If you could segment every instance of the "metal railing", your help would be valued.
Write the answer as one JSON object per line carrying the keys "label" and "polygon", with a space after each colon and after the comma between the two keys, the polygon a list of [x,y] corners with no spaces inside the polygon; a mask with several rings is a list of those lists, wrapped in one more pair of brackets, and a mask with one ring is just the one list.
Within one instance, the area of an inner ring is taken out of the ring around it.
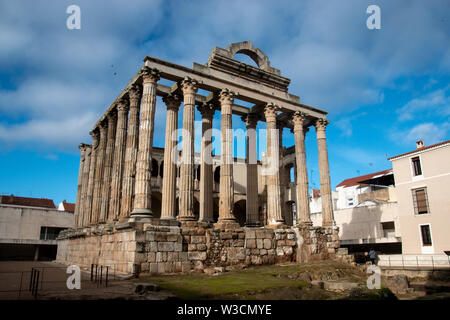
{"label": "metal railing", "polygon": [[395,268],[407,269],[428,270],[435,270],[450,269],[450,256],[444,255],[379,255],[378,266],[382,267]]}

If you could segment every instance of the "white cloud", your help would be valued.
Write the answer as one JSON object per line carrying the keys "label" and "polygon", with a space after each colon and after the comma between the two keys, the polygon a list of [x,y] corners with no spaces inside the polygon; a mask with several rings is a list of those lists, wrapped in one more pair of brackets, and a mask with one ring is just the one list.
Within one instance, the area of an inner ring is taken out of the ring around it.
{"label": "white cloud", "polygon": [[[446,2],[433,2],[411,1],[407,5],[390,1],[378,1],[382,11],[382,30],[370,31],[365,27],[366,9],[370,1],[265,1],[199,1],[195,2],[147,1],[78,1],[81,11],[81,30],[66,30],[66,10],[71,1],[43,1],[36,2],[4,1],[0,13],[0,67],[5,85],[0,90],[0,113],[3,123],[0,127],[0,139],[18,143],[40,142],[64,149],[69,143],[75,151],[79,141],[88,138],[87,132],[142,64],[142,57],[150,55],[191,67],[193,62],[205,63],[213,46],[225,47],[232,42],[250,40],[268,55],[274,67],[281,69],[282,74],[292,78],[290,92],[299,95],[304,103],[314,105],[336,114],[354,110],[366,104],[377,104],[383,101],[383,87],[391,85],[400,76],[419,76],[448,70],[450,53],[446,45],[450,39],[447,17],[441,8]],[[165,111],[156,113],[156,129],[163,131]],[[351,135],[351,121],[342,120],[341,125],[345,135]],[[160,103],[157,110],[164,110]],[[155,135],[156,140],[165,138]]]}
{"label": "white cloud", "polygon": [[446,86],[448,87],[442,89],[436,90],[425,95],[411,100],[402,107],[396,111],[398,112],[400,121],[422,118],[428,115],[440,116],[445,117],[450,115],[450,85]]}
{"label": "white cloud", "polygon": [[441,124],[428,122],[424,123],[418,124],[409,129],[400,130],[396,130],[391,133],[391,139],[395,142],[400,145],[414,145],[415,142],[421,139],[424,140],[425,145],[429,145],[440,142],[445,140],[448,132],[450,128],[450,124],[448,122]]}

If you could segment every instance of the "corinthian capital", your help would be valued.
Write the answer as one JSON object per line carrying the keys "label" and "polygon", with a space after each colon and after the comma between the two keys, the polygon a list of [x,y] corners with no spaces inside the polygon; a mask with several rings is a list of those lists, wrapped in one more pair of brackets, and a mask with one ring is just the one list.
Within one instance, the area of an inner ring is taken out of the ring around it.
{"label": "corinthian capital", "polygon": [[181,85],[181,89],[184,95],[191,94],[196,94],[196,93],[198,89],[198,82],[195,80],[188,77],[186,77],[182,80]]}
{"label": "corinthian capital", "polygon": [[215,111],[215,108],[213,104],[211,103],[207,104],[205,103],[197,107],[198,111],[201,113],[202,117],[203,118],[208,119],[212,119]]}
{"label": "corinthian capital", "polygon": [[130,101],[131,102],[135,102],[135,104],[138,104],[141,97],[141,90],[139,85],[133,84],[129,91],[128,90],[128,94]]}
{"label": "corinthian capital", "polygon": [[142,77],[145,83],[146,82],[151,82],[156,83],[160,78],[160,74],[159,70],[155,68],[151,68],[147,66],[144,66],[141,70]]}
{"label": "corinthian capital", "polygon": [[90,136],[91,134],[92,140],[92,148],[96,148],[98,146],[99,140],[99,132],[97,128],[89,132]]}
{"label": "corinthian capital", "polygon": [[219,100],[222,106],[226,104],[229,105],[233,104],[235,95],[236,94],[228,89],[222,89],[220,93],[219,94]]}
{"label": "corinthian capital", "polygon": [[129,109],[128,101],[124,99],[122,99],[118,102],[117,106],[117,110],[120,112],[127,112]]}
{"label": "corinthian capital", "polygon": [[317,131],[325,131],[327,125],[329,124],[329,120],[324,119],[320,118],[315,121],[315,126]]}
{"label": "corinthian capital", "polygon": [[180,97],[178,95],[174,94],[168,94],[168,95],[163,97],[163,102],[165,103],[168,110],[173,110],[178,111],[181,101]]}
{"label": "corinthian capital", "polygon": [[252,128],[256,128],[256,127],[258,120],[258,116],[255,114],[248,114],[243,116],[242,115],[242,119],[245,124],[247,129]]}
{"label": "corinthian capital", "polygon": [[306,118],[306,114],[302,112],[298,111],[296,111],[292,116],[292,121],[294,125],[294,131],[300,130],[304,131],[305,129],[304,127]]}
{"label": "corinthian capital", "polygon": [[265,107],[264,109],[265,119],[266,117],[266,122],[271,121],[276,121],[277,111],[281,109],[280,108],[279,106],[272,103],[268,103]]}

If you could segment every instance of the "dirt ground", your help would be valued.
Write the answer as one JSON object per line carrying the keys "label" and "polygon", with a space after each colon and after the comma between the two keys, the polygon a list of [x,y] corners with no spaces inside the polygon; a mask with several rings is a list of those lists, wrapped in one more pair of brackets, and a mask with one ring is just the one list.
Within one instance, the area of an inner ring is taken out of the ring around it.
{"label": "dirt ground", "polygon": [[[102,283],[90,281],[90,270],[81,270],[81,289],[67,289],[66,280],[71,275],[66,273],[66,266],[52,262],[8,261],[0,263],[0,300],[25,300],[29,299],[48,300],[97,300],[105,299],[138,300],[195,299],[293,300],[386,299],[450,299],[450,282],[432,282],[419,279],[411,279],[409,292],[398,293],[391,279],[381,278],[382,290],[368,290],[366,286],[367,275],[362,267],[356,267],[332,261],[320,261],[302,264],[284,264],[222,270],[213,274],[199,273],[164,275],[141,274],[140,279],[119,277],[113,273],[109,275],[108,285],[106,287],[104,275]],[[33,296],[29,290],[30,282],[31,268],[37,268],[40,272],[37,297]],[[351,285],[352,289],[332,290],[320,286],[324,283],[336,285]],[[137,286],[141,286],[141,290],[136,291]],[[442,288],[438,291],[429,288]]]}
{"label": "dirt ground", "polygon": [[[50,262],[18,261],[0,261],[0,300],[59,299],[75,300],[108,299],[139,299],[139,296],[134,293],[135,283],[129,280],[123,280],[113,273],[109,274],[108,284],[106,288],[106,278],[104,273],[102,283],[90,281],[90,272],[87,270],[81,270],[81,289],[68,289],[66,284],[67,278],[71,275],[66,273],[67,267],[58,263]],[[36,299],[30,292],[30,286],[31,268],[36,268],[40,271],[40,275],[37,295]],[[152,295],[148,295],[147,299],[166,299],[172,296],[169,292],[156,292]]]}

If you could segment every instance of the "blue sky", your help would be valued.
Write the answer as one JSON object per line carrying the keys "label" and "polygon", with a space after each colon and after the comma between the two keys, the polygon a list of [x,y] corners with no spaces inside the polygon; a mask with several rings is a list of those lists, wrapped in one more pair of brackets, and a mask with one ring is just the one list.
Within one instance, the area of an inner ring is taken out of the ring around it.
{"label": "blue sky", "polygon": [[[249,40],[269,57],[272,66],[291,79],[289,92],[299,96],[302,102],[328,111],[331,122],[327,131],[332,187],[344,179],[392,167],[387,158],[414,149],[416,140],[422,138],[426,145],[449,139],[450,99],[450,2],[445,0],[415,1],[235,1],[16,1],[0,0],[0,193],[51,198],[58,202],[64,200],[75,202],[79,159],[78,143],[91,141],[88,133],[96,121],[141,66],[143,57],[150,55],[189,67],[195,62],[206,63],[211,49],[215,46],[224,47],[233,42]],[[315,130],[311,127],[306,140],[310,186],[319,187]],[[71,3],[81,7],[81,30],[67,30],[66,25],[66,9]],[[381,7],[381,30],[368,30],[366,26],[366,9],[372,3]],[[155,146],[164,145],[165,108],[160,99],[157,104]],[[293,145],[293,135],[286,129],[283,141],[286,146]],[[233,117],[233,128],[245,128],[239,117]],[[213,124],[217,128],[221,120],[217,113]],[[247,63],[246,56],[237,57]]]}

